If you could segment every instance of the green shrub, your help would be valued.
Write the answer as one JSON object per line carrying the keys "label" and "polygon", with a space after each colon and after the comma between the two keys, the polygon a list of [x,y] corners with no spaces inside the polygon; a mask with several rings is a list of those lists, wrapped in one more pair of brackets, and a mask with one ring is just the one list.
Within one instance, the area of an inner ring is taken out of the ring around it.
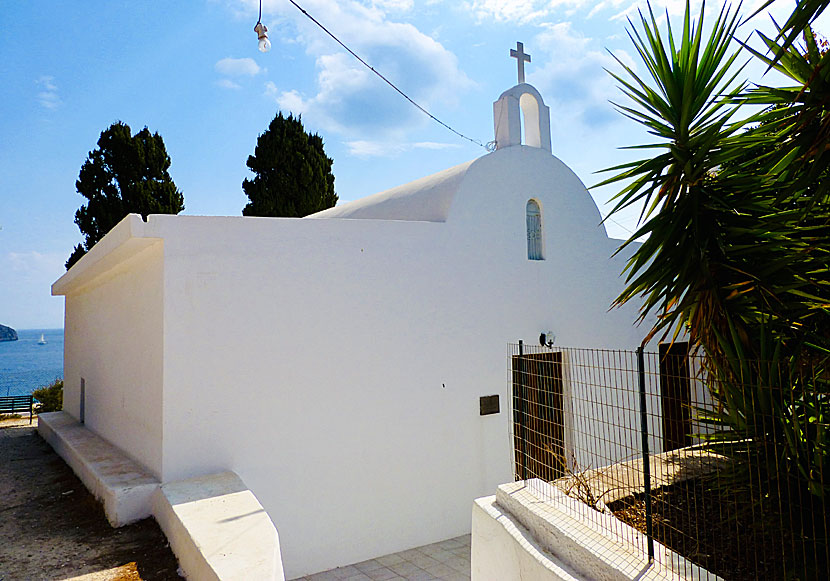
{"label": "green shrub", "polygon": [[56,379],[54,382],[47,386],[34,390],[32,394],[37,401],[41,404],[37,412],[50,412],[62,410],[63,404],[63,379]]}

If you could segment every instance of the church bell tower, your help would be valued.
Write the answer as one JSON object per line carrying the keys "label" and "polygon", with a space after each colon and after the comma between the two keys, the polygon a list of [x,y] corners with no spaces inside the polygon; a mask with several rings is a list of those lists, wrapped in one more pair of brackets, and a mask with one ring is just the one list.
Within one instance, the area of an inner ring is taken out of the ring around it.
{"label": "church bell tower", "polygon": [[[518,84],[504,92],[494,104],[494,121],[496,150],[517,145],[523,145],[540,148],[551,153],[550,120],[550,108],[545,105],[540,93],[531,85],[525,82],[524,63],[530,61],[530,55],[524,52],[522,42],[517,42],[517,49],[511,49],[510,56],[518,60]],[[524,133],[522,129],[522,121],[524,121]]]}

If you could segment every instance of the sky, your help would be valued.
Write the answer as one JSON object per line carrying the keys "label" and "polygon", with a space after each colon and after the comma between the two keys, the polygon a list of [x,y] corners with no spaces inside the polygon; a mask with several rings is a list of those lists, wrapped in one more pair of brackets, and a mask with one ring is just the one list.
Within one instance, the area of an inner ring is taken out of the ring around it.
{"label": "sky", "polygon": [[[145,127],[162,135],[172,163],[169,172],[185,199],[185,215],[239,215],[247,200],[240,186],[251,174],[245,164],[259,137],[279,110],[300,115],[307,130],[322,135],[327,154],[334,159],[335,188],[342,204],[487,154],[484,148],[458,137],[425,116],[353,58],[287,0],[264,0],[262,21],[269,29],[272,51],[260,54],[253,29],[258,17],[258,0],[104,2],[28,1],[0,0],[0,323],[18,328],[62,328],[63,297],[50,297],[50,285],[65,272],[64,262],[82,237],[73,219],[84,199],[74,189],[79,171],[103,130],[118,120],[129,124],[134,133]],[[626,18],[645,3],[629,0],[298,0],[298,4],[409,96],[455,130],[484,144],[494,139],[492,103],[517,82],[517,63],[508,53],[521,40],[532,61],[525,66],[527,82],[537,87],[551,110],[552,153],[565,161],[589,187],[601,180],[596,171],[634,158],[619,147],[651,141],[637,125],[616,112],[609,101],[622,99],[606,69],[621,71],[613,56],[640,71],[626,29]],[[613,216],[605,225],[611,237],[626,238],[637,227],[636,211]],[[652,4],[662,20],[681,21],[684,1],[655,0]],[[604,216],[616,190],[607,187],[590,191]],[[792,3],[780,0],[771,8],[782,23]],[[747,36],[754,27],[770,28],[762,15],[740,29]],[[764,70],[749,70],[750,78],[759,79]],[[721,6],[710,1],[707,12]]]}

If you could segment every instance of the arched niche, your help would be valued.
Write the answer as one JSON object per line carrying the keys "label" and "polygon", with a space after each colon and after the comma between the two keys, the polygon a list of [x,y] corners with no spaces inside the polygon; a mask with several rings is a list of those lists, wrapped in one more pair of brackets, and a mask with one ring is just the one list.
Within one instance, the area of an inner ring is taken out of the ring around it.
{"label": "arched niche", "polygon": [[542,143],[540,121],[539,102],[529,93],[523,93],[519,99],[520,108],[523,119],[522,135],[524,135],[523,144],[531,147],[542,148]]}
{"label": "arched niche", "polygon": [[[538,91],[532,86],[526,83],[522,83],[504,92],[494,104],[494,120],[496,143],[496,148],[500,149],[516,145],[523,145],[540,148],[551,152],[550,123],[550,112]],[[522,117],[524,117],[524,133],[522,129]],[[522,137],[523,133],[525,138],[523,143]]]}

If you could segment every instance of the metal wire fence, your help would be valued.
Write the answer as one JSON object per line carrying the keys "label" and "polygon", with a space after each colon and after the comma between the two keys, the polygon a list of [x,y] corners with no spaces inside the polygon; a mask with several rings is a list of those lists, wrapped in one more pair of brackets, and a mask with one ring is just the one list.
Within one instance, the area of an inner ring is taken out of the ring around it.
{"label": "metal wire fence", "polygon": [[689,354],[687,344],[661,345],[659,353],[531,346],[520,343],[508,346],[515,479],[538,483],[538,495],[572,514],[575,501],[581,503],[580,518],[605,532],[608,542],[616,543],[677,578],[705,579],[713,574],[727,580],[784,579],[827,579],[830,568],[830,516],[825,498],[830,491],[830,473],[825,481],[824,458],[830,449],[830,375],[822,368],[773,365],[768,362],[747,362],[725,374],[706,369],[702,358]]}

